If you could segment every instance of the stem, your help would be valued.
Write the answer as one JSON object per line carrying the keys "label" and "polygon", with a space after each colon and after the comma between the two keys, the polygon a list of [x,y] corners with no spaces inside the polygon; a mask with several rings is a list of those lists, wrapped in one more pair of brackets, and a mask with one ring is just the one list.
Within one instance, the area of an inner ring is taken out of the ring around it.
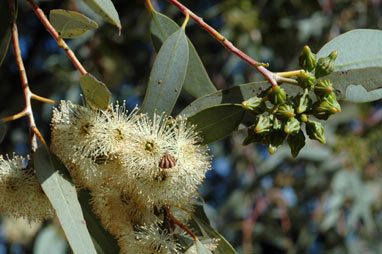
{"label": "stem", "polygon": [[33,10],[42,23],[55,40],[56,40],[59,47],[62,48],[72,62],[81,74],[83,75],[87,74],[87,72],[77,58],[74,53],[68,46],[64,40],[60,37],[58,32],[56,31],[47,18],[44,13],[39,7],[33,0],[26,0]]}
{"label": "stem", "polygon": [[186,232],[196,241],[198,239],[196,235],[185,225],[181,222],[176,219],[171,213],[169,208],[167,206],[166,209],[166,213],[169,217],[175,224],[181,228]]}
{"label": "stem", "polygon": [[39,96],[33,93],[32,92],[31,99],[34,99],[42,102],[54,104],[59,104],[59,102],[57,101],[51,100],[51,99]]}
{"label": "stem", "polygon": [[27,111],[23,110],[22,111],[18,113],[11,116],[6,117],[2,118],[1,117],[1,121],[6,122],[13,121],[11,120],[16,120],[24,116],[26,116],[26,112]]}
{"label": "stem", "polygon": [[152,5],[150,0],[146,0],[146,4],[150,12],[154,12],[155,11]]}
{"label": "stem", "polygon": [[276,73],[276,75],[282,77],[287,78],[297,76],[301,73],[302,73],[306,72],[302,69],[298,70],[291,71],[283,72]]}
{"label": "stem", "polygon": [[[277,86],[276,75],[272,72],[266,69],[269,65],[269,64],[260,63],[256,61],[237,48],[229,41],[217,31],[213,28],[203,21],[203,19],[195,14],[186,7],[176,0],[167,0],[181,10],[186,16],[187,12],[191,18],[202,28],[204,29],[221,43],[225,47],[231,52],[235,54],[252,66],[264,76],[272,86]],[[146,0],[147,3],[150,0]]]}
{"label": "stem", "polygon": [[30,129],[32,130],[31,139],[31,143],[32,151],[36,151],[37,147],[36,135],[44,145],[46,142],[37,128],[35,122],[31,105],[32,94],[29,88],[27,77],[25,69],[21,55],[21,52],[19,43],[18,32],[17,26],[15,20],[15,0],[8,0],[9,10],[10,16],[10,20],[12,27],[12,43],[17,65],[19,70],[20,77],[23,91],[25,104],[25,107],[23,111],[13,116],[6,118],[6,120],[14,118],[16,119],[26,115],[28,118]]}

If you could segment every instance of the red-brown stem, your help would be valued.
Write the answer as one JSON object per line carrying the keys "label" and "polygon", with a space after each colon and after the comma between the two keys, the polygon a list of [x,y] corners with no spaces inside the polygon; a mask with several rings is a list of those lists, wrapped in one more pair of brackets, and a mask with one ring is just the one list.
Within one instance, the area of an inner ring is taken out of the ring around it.
{"label": "red-brown stem", "polygon": [[191,236],[195,241],[197,240],[197,236],[185,225],[181,222],[176,219],[171,213],[169,208],[166,207],[166,213],[169,217],[175,224],[181,228]]}
{"label": "red-brown stem", "polygon": [[27,77],[25,69],[21,55],[21,52],[19,42],[17,26],[15,20],[15,0],[8,0],[9,10],[10,16],[10,20],[12,27],[12,43],[17,65],[19,70],[20,77],[23,91],[25,103],[25,107],[21,114],[27,116],[28,118],[30,129],[32,130],[31,139],[31,143],[32,151],[35,151],[37,148],[36,135],[45,146],[46,142],[39,131],[36,127],[32,109],[31,104],[32,93],[29,88]]}
{"label": "red-brown stem", "polygon": [[44,13],[39,7],[33,0],[26,0],[32,8],[35,13],[45,27],[57,42],[59,47],[63,49],[69,58],[78,70],[84,76],[87,72],[77,58],[74,53],[68,46],[51,24],[47,18]]}
{"label": "red-brown stem", "polygon": [[272,86],[277,86],[277,82],[275,77],[276,75],[272,72],[266,69],[265,67],[268,67],[268,64],[259,63],[253,59],[237,48],[229,41],[217,31],[206,23],[205,23],[203,19],[195,14],[186,7],[176,0],[167,0],[178,8],[185,14],[188,13],[193,20],[202,28],[204,29],[221,43],[225,47],[231,52],[235,54],[252,66],[264,76]]}

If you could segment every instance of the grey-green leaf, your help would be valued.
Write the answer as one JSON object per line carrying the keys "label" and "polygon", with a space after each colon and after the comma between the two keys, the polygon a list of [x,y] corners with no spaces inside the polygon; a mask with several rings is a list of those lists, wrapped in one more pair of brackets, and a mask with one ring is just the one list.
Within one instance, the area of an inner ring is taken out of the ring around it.
{"label": "grey-green leaf", "polygon": [[108,107],[110,103],[111,97],[111,93],[107,87],[104,83],[98,80],[92,75],[89,73],[87,73],[80,78],[80,85],[83,92],[85,96],[86,101],[90,106],[104,110],[106,110]]}
{"label": "grey-green leaf", "polygon": [[88,31],[92,29],[98,29],[98,24],[94,21],[82,14],[78,12],[65,10],[61,9],[55,9],[50,11],[49,19],[53,26],[60,35],[64,38],[73,38],[78,37],[84,34]]}
{"label": "grey-green leaf", "polygon": [[353,69],[346,71],[338,71],[331,74],[323,78],[328,79],[333,83],[338,100],[342,100],[351,102],[360,103],[369,102],[377,100],[382,99],[382,67],[369,67],[367,68]]}
{"label": "grey-green leaf", "polygon": [[106,21],[114,25],[118,28],[119,32],[121,31],[121,25],[118,13],[112,1],[110,0],[82,0],[87,6],[100,16]]}
{"label": "grey-green leaf", "polygon": [[103,253],[119,253],[120,251],[118,244],[115,238],[109,233],[104,229],[100,221],[97,217],[92,211],[92,207],[89,203],[90,197],[89,191],[85,190],[81,190],[78,195],[79,200],[83,212],[87,227],[91,235],[101,249],[102,249]]}
{"label": "grey-green leaf", "polygon": [[196,130],[203,139],[203,143],[206,144],[219,140],[230,135],[233,131],[237,130],[238,126],[241,122],[244,116],[245,111],[240,105],[228,104],[223,104],[208,108],[207,108],[187,118],[188,122],[192,124],[196,125]]}
{"label": "grey-green leaf", "polygon": [[170,115],[180,93],[184,81],[188,63],[189,49],[184,29],[180,28],[177,32],[173,33],[164,43],[159,52],[156,58],[150,74],[148,85],[143,103],[142,104],[142,112],[146,112],[151,116],[156,112],[159,114],[165,113],[166,115]]}
{"label": "grey-green leaf", "polygon": [[337,50],[338,52],[338,56],[335,62],[335,71],[376,66],[382,66],[382,31],[370,29],[356,29],[343,34],[335,38],[324,45],[316,55],[320,58],[328,56],[332,51]]}
{"label": "grey-green leaf", "polygon": [[[6,0],[0,0],[0,67],[2,64],[4,59],[7,54],[11,38],[11,28],[10,23],[9,12],[8,1]],[[17,6],[17,1],[15,1],[16,14],[17,16]]]}
{"label": "grey-green leaf", "polygon": [[41,147],[36,150],[34,160],[37,176],[41,183],[43,189],[55,210],[57,216],[64,231],[68,241],[74,253],[96,254],[96,251],[88,231],[82,212],[81,207],[78,201],[75,187],[66,173],[65,168],[55,157],[53,157],[45,147]]}
{"label": "grey-green leaf", "polygon": [[[192,42],[187,38],[188,43],[189,47],[189,59],[186,76],[183,87],[188,93],[197,98],[210,93],[216,92],[216,88],[210,79]],[[172,20],[168,17],[155,11],[152,12],[151,27],[151,37],[154,48],[158,53],[161,46],[166,39],[172,34],[179,29],[179,26]]]}
{"label": "grey-green leaf", "polygon": [[217,248],[214,251],[215,254],[238,254],[235,250],[227,240],[220,234],[214,229],[212,228],[208,222],[202,217],[206,217],[202,206],[196,206],[196,210],[192,217],[192,221],[198,226],[204,237],[214,238],[219,240]]}

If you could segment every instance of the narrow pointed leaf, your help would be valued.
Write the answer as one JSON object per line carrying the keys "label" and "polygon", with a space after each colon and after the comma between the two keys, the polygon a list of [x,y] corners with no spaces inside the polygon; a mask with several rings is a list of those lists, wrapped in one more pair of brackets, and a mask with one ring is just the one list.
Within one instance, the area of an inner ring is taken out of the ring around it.
{"label": "narrow pointed leaf", "polygon": [[192,221],[198,226],[203,235],[204,236],[210,238],[214,238],[219,240],[217,248],[215,249],[213,253],[218,254],[237,254],[237,253],[230,243],[220,234],[214,229],[211,227],[209,221],[203,218],[207,218],[203,209],[203,207],[198,205],[192,217]]}
{"label": "narrow pointed leaf", "polygon": [[[11,27],[10,23],[9,12],[8,1],[6,0],[0,0],[0,66],[1,66],[4,59],[7,54],[10,43],[11,37]],[[18,10],[17,6],[17,1],[15,1],[16,14],[17,16],[17,10]]]}
{"label": "narrow pointed leaf", "polygon": [[80,78],[80,85],[83,92],[85,96],[86,101],[90,106],[104,110],[107,109],[110,103],[111,97],[111,93],[107,87],[104,83],[96,79],[94,76],[89,73],[87,73]]}
{"label": "narrow pointed leaf", "polygon": [[335,61],[335,71],[346,70],[375,66],[382,66],[382,31],[370,29],[356,29],[343,34],[335,38],[324,45],[317,54],[318,58],[326,57],[334,50],[338,50],[338,56]]}
{"label": "narrow pointed leaf", "polygon": [[164,112],[165,114],[170,115],[182,88],[187,68],[189,52],[188,45],[184,29],[180,28],[177,32],[173,33],[164,43],[157,56],[151,71],[148,85],[142,107],[142,111],[147,113],[152,116],[155,111],[160,114]]}
{"label": "narrow pointed leaf", "polygon": [[89,204],[90,196],[89,192],[86,190],[81,190],[78,197],[79,199],[86,223],[88,229],[91,235],[101,249],[102,249],[103,253],[119,253],[120,251],[118,244],[115,238],[108,232],[104,229],[100,221],[97,217],[92,211],[91,205]]}
{"label": "narrow pointed leaf", "polygon": [[84,34],[88,31],[92,29],[98,29],[98,24],[94,21],[82,14],[78,12],[59,9],[50,10],[49,19],[53,26],[60,35],[64,38],[73,38],[78,37]]}
{"label": "narrow pointed leaf", "polygon": [[36,168],[37,176],[41,183],[43,189],[55,210],[58,218],[67,238],[68,242],[74,253],[96,254],[96,251],[88,231],[79,202],[78,201],[75,187],[70,180],[70,176],[64,171],[65,167],[54,157],[53,157],[45,147],[39,147],[35,153],[34,163]]}
{"label": "narrow pointed leaf", "polygon": [[105,21],[110,23],[114,25],[118,28],[119,32],[121,31],[121,25],[118,13],[112,1],[110,0],[83,0],[84,3],[91,9],[105,20]]}
{"label": "narrow pointed leaf", "polygon": [[245,110],[239,105],[227,104],[223,104],[213,107],[207,108],[187,118],[189,122],[196,125],[196,132],[198,132],[203,139],[203,144],[208,144],[226,137],[236,130],[241,122],[244,116]]}
{"label": "narrow pointed leaf", "polygon": [[[193,96],[197,98],[207,94],[215,92],[216,88],[210,79],[192,42],[187,38],[188,43],[189,47],[189,61],[186,75],[183,87],[189,93]],[[154,48],[158,52],[161,46],[166,39],[172,34],[179,29],[179,26],[172,20],[168,17],[155,11],[152,12],[151,27],[151,37]]]}

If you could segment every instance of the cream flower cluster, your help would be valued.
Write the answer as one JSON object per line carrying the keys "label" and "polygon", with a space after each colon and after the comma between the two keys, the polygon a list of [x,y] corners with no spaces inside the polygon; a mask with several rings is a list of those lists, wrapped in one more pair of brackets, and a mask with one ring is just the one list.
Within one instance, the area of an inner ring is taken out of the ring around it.
{"label": "cream flower cluster", "polygon": [[118,238],[121,248],[121,253],[131,253],[131,249],[139,249],[139,253],[179,253],[179,247],[172,236],[174,225],[169,225],[166,211],[170,211],[177,220],[186,223],[192,214],[192,205],[198,194],[197,189],[204,179],[206,171],[210,169],[211,158],[205,146],[200,145],[201,141],[193,127],[188,125],[185,119],[175,119],[166,117],[162,115],[156,115],[151,119],[145,114],[139,114],[137,108],[127,115],[124,105],[116,105],[107,110],[99,110],[74,104],[69,101],[62,101],[59,107],[53,113],[52,124],[52,139],[51,150],[58,156],[68,169],[77,185],[91,190],[93,210],[100,218],[105,228]]}
{"label": "cream flower cluster", "polygon": [[17,218],[24,218],[30,222],[35,221],[41,221],[54,217],[54,211],[47,197],[43,191],[32,166],[33,165],[28,165],[29,157],[25,157],[14,155],[11,160],[8,156],[6,159],[0,155],[0,212],[2,215],[11,216]]}

